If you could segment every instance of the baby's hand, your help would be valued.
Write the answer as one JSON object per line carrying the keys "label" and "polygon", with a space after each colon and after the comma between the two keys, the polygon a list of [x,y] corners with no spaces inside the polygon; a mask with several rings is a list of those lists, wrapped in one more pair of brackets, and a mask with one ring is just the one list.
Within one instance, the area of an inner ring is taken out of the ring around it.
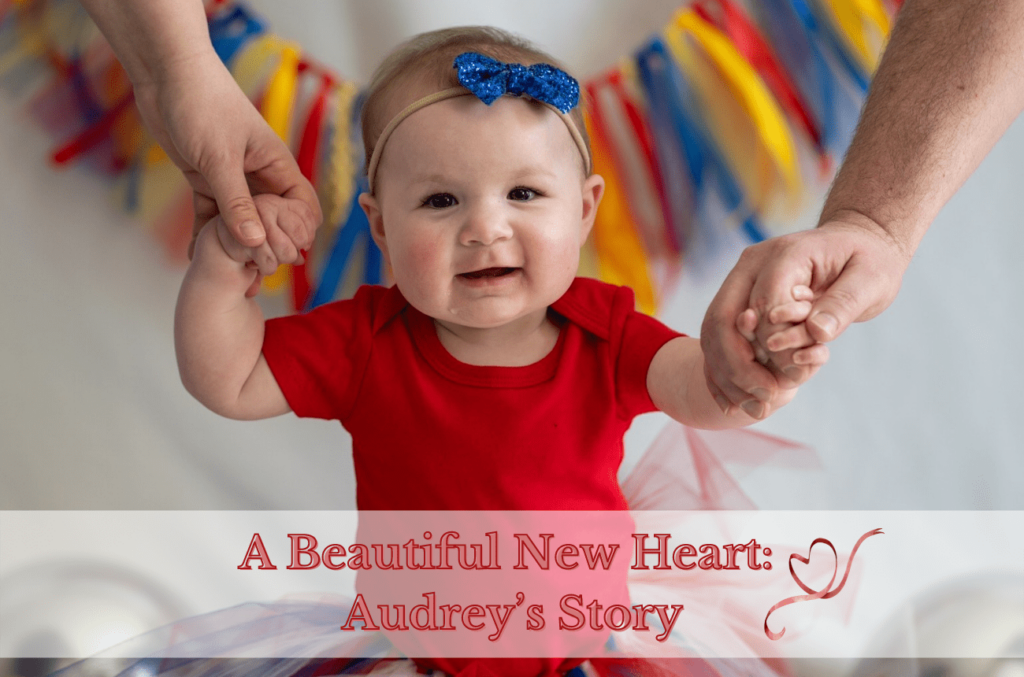
{"label": "baby's hand", "polygon": [[250,263],[263,275],[273,274],[279,265],[303,262],[302,250],[311,246],[316,229],[307,226],[311,216],[309,206],[301,200],[284,198],[273,194],[261,194],[253,197],[261,220],[266,227],[266,241],[257,247],[247,247],[237,241],[227,228],[221,216],[215,217],[218,239],[228,256],[241,263]]}
{"label": "baby's hand", "polygon": [[815,341],[808,332],[805,323],[811,311],[814,294],[808,286],[800,285],[793,288],[792,301],[772,307],[759,321],[756,312],[752,309],[745,310],[737,320],[737,329],[752,344],[757,361],[772,370],[780,379],[782,388],[794,387],[806,381],[828,360],[829,352],[826,346]]}
{"label": "baby's hand", "polygon": [[232,259],[257,270],[256,279],[245,295],[254,296],[262,276],[273,274],[281,264],[301,264],[304,260],[302,251],[312,245],[315,227],[305,225],[312,222],[310,210],[307,204],[300,200],[284,198],[273,194],[260,194],[253,198],[261,219],[266,229],[266,241],[257,247],[246,247],[235,239],[220,216],[215,217],[210,223],[216,230],[218,239],[226,254]]}

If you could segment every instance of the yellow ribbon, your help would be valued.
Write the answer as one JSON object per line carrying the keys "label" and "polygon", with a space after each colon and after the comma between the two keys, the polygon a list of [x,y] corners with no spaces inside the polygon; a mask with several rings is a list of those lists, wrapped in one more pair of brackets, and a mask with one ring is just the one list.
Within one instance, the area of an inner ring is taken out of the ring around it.
{"label": "yellow ribbon", "polygon": [[254,100],[259,87],[265,82],[275,63],[275,59],[282,51],[285,43],[281,39],[271,35],[259,35],[246,42],[231,63],[231,69],[232,75],[241,89],[249,98]]}
{"label": "yellow ribbon", "polygon": [[[678,12],[665,30],[665,37],[671,52],[689,78],[696,86],[709,111],[714,111],[706,121],[726,154],[734,171],[743,183],[754,207],[763,213],[772,197],[776,182],[771,175],[777,173],[781,178],[781,188],[788,197],[788,206],[793,206],[801,193],[801,182],[794,141],[782,111],[755,70],[736,49],[725,35],[689,8]],[[751,157],[749,141],[739,131],[745,119],[751,123],[755,140],[767,155],[766,162]],[[731,99],[721,94],[723,89],[714,79],[716,72],[726,84],[724,90],[731,93]],[[688,38],[699,45],[710,66],[690,44]]]}
{"label": "yellow ribbon", "polygon": [[[278,67],[271,77],[266,89],[261,106],[261,113],[271,128],[286,144],[290,144],[291,118],[296,94],[300,54],[297,46],[285,42],[281,50]],[[269,292],[278,292],[290,282],[292,274],[292,266],[286,264],[279,267],[277,271],[263,279],[264,289]]]}
{"label": "yellow ribbon", "polygon": [[332,228],[339,224],[345,210],[349,208],[355,192],[357,163],[354,153],[363,150],[353,148],[351,142],[351,129],[352,107],[358,91],[354,83],[346,81],[337,85],[334,90],[335,110],[329,159],[322,189],[321,199],[324,206],[325,227]]}
{"label": "yellow ribbon", "polygon": [[[855,56],[865,70],[872,74],[877,67],[882,43],[890,31],[890,19],[880,0],[824,0],[824,4],[827,8],[834,22]],[[868,27],[874,28],[874,36],[869,35]]]}
{"label": "yellow ribbon", "polygon": [[601,134],[591,134],[591,147],[594,172],[604,177],[606,184],[604,195],[597,213],[591,236],[601,279],[613,284],[629,286],[634,290],[637,306],[643,313],[654,314],[657,309],[657,298],[649,275],[646,256],[623,191],[622,184]]}
{"label": "yellow ribbon", "polygon": [[310,249],[306,264],[314,270],[320,270],[323,259],[329,256],[338,230],[354,196],[356,185],[356,174],[358,166],[351,141],[351,126],[352,108],[358,89],[353,82],[344,81],[333,85],[328,98],[329,104],[333,109],[333,129],[324,170],[316,187],[324,215],[324,222],[317,231],[314,244]]}

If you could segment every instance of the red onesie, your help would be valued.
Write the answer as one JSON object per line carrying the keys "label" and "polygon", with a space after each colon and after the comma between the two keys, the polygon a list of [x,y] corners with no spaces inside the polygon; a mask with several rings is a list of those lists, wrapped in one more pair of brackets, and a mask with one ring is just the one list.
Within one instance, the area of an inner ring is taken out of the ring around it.
{"label": "red onesie", "polygon": [[647,367],[664,342],[681,335],[635,309],[632,290],[578,277],[548,312],[561,331],[555,348],[541,361],[522,367],[473,366],[456,361],[440,343],[432,320],[408,304],[397,288],[362,286],[353,299],[324,305],[307,314],[267,321],[263,352],[290,406],[298,416],[338,419],[352,436],[359,510],[619,510],[627,508],[616,478],[623,454],[622,436],[636,415],[655,409],[646,388]]}

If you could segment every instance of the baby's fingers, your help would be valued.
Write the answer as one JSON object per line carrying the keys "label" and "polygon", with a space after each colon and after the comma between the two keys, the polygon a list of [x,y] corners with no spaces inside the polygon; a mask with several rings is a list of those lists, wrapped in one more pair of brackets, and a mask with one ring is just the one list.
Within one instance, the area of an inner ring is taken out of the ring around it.
{"label": "baby's fingers", "polygon": [[268,224],[267,231],[267,243],[272,250],[278,264],[296,263],[302,258],[298,248],[292,239],[277,225],[264,219],[264,223]]}
{"label": "baby's fingers", "polygon": [[[254,279],[245,293],[245,298],[253,298],[259,293],[263,277],[264,276],[257,271]],[[255,265],[251,261],[247,266],[255,269]]]}
{"label": "baby's fingers", "polygon": [[256,202],[261,219],[267,227],[267,235],[268,241],[279,263],[302,263],[301,250],[308,248],[312,244],[315,228],[309,225],[311,216],[309,207],[302,201],[270,195],[259,195]]}
{"label": "baby's fingers", "polygon": [[308,250],[313,244],[316,231],[319,221],[311,208],[303,200],[289,199],[287,213],[282,225],[298,248]]}
{"label": "baby's fingers", "polygon": [[804,348],[817,343],[809,334],[805,323],[801,323],[770,335],[765,341],[765,347],[774,353],[786,350]]}
{"label": "baby's fingers", "polygon": [[793,287],[792,291],[793,299],[796,301],[813,301],[815,297],[813,290],[809,287],[805,285],[798,285]]}
{"label": "baby's fingers", "polygon": [[756,311],[748,308],[737,317],[736,324],[737,331],[748,341],[752,343],[756,340],[756,332],[758,321]]}
{"label": "baby's fingers", "polygon": [[272,275],[278,268],[279,262],[271,244],[271,236],[270,231],[273,229],[267,228],[267,240],[258,247],[251,249],[251,259],[256,265],[260,274],[264,276]]}
{"label": "baby's fingers", "polygon": [[768,313],[768,319],[770,324],[789,324],[803,322],[808,318],[813,304],[809,301],[795,301],[783,305],[777,306]]}
{"label": "baby's fingers", "polygon": [[825,364],[829,358],[829,349],[826,344],[818,343],[809,347],[794,351],[791,358],[794,364],[808,367],[819,367]]}

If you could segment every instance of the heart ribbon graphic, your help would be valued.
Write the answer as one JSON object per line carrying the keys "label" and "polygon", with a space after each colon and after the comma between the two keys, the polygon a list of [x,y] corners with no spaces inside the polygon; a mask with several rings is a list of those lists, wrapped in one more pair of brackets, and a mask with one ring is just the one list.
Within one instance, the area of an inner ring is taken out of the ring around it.
{"label": "heart ribbon graphic", "polygon": [[[842,589],[848,578],[854,558],[859,547],[868,537],[884,532],[879,528],[865,533],[859,538],[854,546],[846,565],[846,569],[842,578],[837,587],[833,589],[832,586],[838,573],[838,555],[836,549],[828,539],[818,538],[813,541],[808,550],[808,556],[804,557],[795,553],[791,554],[789,560],[789,570],[793,578],[800,588],[809,594],[795,596],[784,599],[772,606],[765,618],[764,625],[764,632],[771,641],[781,639],[785,633],[785,627],[776,633],[770,630],[768,626],[768,619],[775,610],[794,603],[835,597]],[[828,584],[819,591],[815,591],[804,583],[794,570],[793,562],[794,558],[804,564],[808,564],[814,546],[820,543],[825,544],[831,549],[836,560],[835,568]]]}

